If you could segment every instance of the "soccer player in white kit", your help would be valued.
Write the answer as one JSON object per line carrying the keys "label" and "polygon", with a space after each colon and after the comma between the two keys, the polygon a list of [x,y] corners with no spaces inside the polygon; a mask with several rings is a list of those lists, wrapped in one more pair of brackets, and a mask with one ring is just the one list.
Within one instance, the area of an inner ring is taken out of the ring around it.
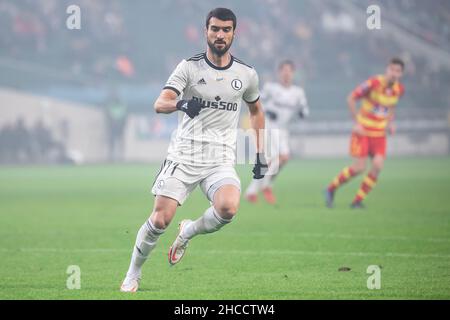
{"label": "soccer player in white kit", "polygon": [[[263,130],[265,124],[264,113],[259,99],[258,76],[255,70],[230,54],[229,50],[234,38],[237,19],[231,10],[223,8],[216,8],[209,13],[206,20],[205,34],[207,39],[207,51],[180,62],[170,77],[154,105],[156,113],[171,113],[179,110],[178,127],[172,137],[167,156],[155,180],[152,191],[155,196],[154,207],[149,219],[144,223],[138,232],[128,271],[121,287],[122,292],[137,292],[141,276],[141,269],[162,234],[168,226],[175,215],[177,207],[182,205],[185,200],[198,185],[212,204],[197,221],[183,220],[179,225],[179,233],[169,250],[168,257],[170,265],[178,263],[183,256],[190,240],[197,235],[215,232],[232,221],[238,209],[240,197],[240,181],[234,169],[237,129],[242,99],[248,106],[253,130]],[[258,133],[256,137],[257,160],[253,169],[254,179],[263,179],[267,166],[262,151],[263,139]]]}
{"label": "soccer player in white kit", "polygon": [[278,67],[278,82],[269,82],[265,84],[261,93],[261,99],[264,103],[266,118],[266,138],[270,146],[270,150],[266,150],[266,155],[269,162],[269,168],[267,173],[263,179],[253,179],[246,191],[246,198],[249,202],[254,203],[258,201],[258,194],[261,190],[264,197],[267,202],[274,205],[276,201],[272,186],[275,178],[289,159],[290,152],[289,143],[289,133],[287,129],[288,123],[294,119],[306,117],[309,113],[309,109],[304,90],[299,86],[294,85],[293,81],[295,73],[295,66],[293,62],[289,60],[285,60],[280,63]]}

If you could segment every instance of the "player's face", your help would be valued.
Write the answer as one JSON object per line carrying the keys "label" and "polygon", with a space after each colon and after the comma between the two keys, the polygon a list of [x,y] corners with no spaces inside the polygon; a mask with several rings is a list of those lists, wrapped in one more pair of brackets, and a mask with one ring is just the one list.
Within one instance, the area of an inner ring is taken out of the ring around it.
{"label": "player's face", "polygon": [[206,31],[207,42],[209,47],[214,54],[218,56],[223,56],[229,49],[233,41],[234,36],[233,21],[223,21],[213,17],[209,20],[209,25]]}
{"label": "player's face", "polygon": [[389,64],[386,71],[386,76],[389,82],[394,82],[399,81],[403,74],[403,69],[401,65],[395,64]]}
{"label": "player's face", "polygon": [[286,85],[288,85],[292,84],[294,76],[294,70],[291,65],[287,64],[285,64],[280,67],[278,72],[279,74],[279,76],[280,82]]}

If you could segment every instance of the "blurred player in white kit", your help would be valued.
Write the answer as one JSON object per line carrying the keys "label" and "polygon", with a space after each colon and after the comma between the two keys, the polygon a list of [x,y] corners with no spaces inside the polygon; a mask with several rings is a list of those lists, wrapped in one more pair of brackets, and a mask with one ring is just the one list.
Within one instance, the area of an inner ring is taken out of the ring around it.
{"label": "blurred player in white kit", "polygon": [[[140,283],[142,267],[161,236],[172,220],[178,208],[198,185],[212,205],[196,220],[183,220],[179,225],[179,232],[168,253],[168,260],[171,265],[177,264],[183,257],[189,242],[196,235],[215,232],[232,221],[238,209],[240,197],[240,181],[234,169],[237,138],[237,129],[242,99],[248,106],[253,130],[263,130],[265,124],[264,113],[259,99],[258,76],[255,70],[230,54],[229,49],[234,39],[236,26],[236,17],[230,9],[216,8],[209,13],[206,20],[205,34],[207,39],[207,50],[186,60],[182,60],[169,78],[154,106],[157,113],[171,113],[179,110],[178,127],[172,137],[167,156],[153,185],[152,192],[155,196],[154,207],[149,219],[144,223],[138,232],[128,271],[121,287],[122,292],[137,292]],[[263,139],[256,135],[257,160],[253,169],[254,179],[262,179],[268,168],[262,151]]]}
{"label": "blurred player in white kit", "polygon": [[295,72],[295,66],[293,62],[289,60],[285,60],[280,63],[278,67],[278,82],[269,82],[265,84],[261,93],[261,99],[264,103],[266,118],[266,138],[271,149],[265,151],[268,158],[269,166],[268,172],[263,179],[253,179],[246,191],[245,196],[249,202],[254,203],[258,201],[258,195],[261,190],[266,201],[271,204],[276,204],[276,198],[273,191],[273,183],[282,168],[288,162],[290,154],[288,124],[293,120],[306,117],[309,113],[309,109],[306,97],[303,88],[293,84]]}

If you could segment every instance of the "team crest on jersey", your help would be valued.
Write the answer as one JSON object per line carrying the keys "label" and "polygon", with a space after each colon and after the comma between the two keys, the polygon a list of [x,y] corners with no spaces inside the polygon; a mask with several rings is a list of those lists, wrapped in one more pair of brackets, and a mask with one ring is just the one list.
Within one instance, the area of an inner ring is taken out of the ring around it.
{"label": "team crest on jersey", "polygon": [[242,83],[239,79],[236,79],[232,80],[231,84],[232,88],[238,91],[242,88]]}
{"label": "team crest on jersey", "polygon": [[159,180],[157,183],[157,188],[162,189],[165,183],[164,184],[164,180]]}

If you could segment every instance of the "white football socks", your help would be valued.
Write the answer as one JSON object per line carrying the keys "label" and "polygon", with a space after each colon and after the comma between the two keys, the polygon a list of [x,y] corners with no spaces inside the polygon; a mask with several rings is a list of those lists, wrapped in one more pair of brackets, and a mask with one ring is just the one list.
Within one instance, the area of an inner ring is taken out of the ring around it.
{"label": "white football socks", "polygon": [[199,234],[203,234],[210,233],[217,231],[225,225],[231,222],[233,219],[225,219],[219,216],[219,215],[215,210],[213,206],[209,207],[203,215],[198,219],[189,224],[184,228],[182,233],[180,236],[184,239],[188,240]]}
{"label": "white football socks", "polygon": [[266,174],[262,180],[261,185],[261,189],[272,188],[273,182],[276,177],[279,173],[281,169],[280,163],[278,157],[276,157],[271,161],[270,161],[268,169]]}
{"label": "white football socks", "polygon": [[[261,187],[260,189],[262,190],[267,188],[271,188],[272,186],[273,176],[269,174],[266,174],[262,180],[261,178]],[[269,169],[270,171],[270,168]]]}
{"label": "white football socks", "polygon": [[263,179],[252,179],[251,183],[250,184],[247,188],[245,194],[247,195],[251,195],[256,194],[261,190],[262,186]]}
{"label": "white football socks", "polygon": [[164,230],[156,228],[150,220],[149,218],[141,227],[138,232],[135,244],[133,251],[130,265],[127,273],[127,277],[135,279],[140,278],[141,274],[141,270],[143,265],[147,259],[150,253],[156,245],[157,242],[160,236],[164,231]]}

